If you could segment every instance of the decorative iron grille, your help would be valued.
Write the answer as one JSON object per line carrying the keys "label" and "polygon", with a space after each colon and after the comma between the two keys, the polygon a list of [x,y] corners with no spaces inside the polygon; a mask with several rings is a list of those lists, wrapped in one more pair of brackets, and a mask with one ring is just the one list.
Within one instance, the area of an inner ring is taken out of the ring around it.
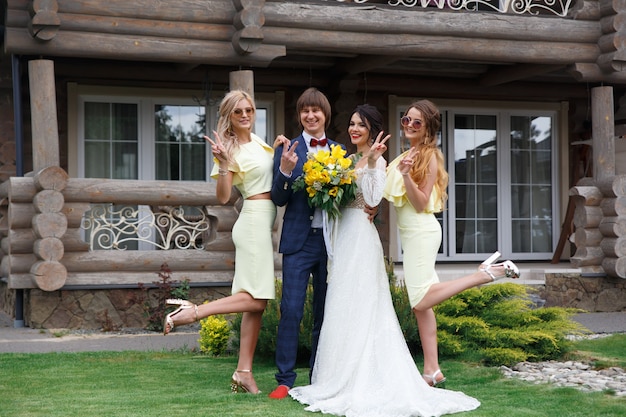
{"label": "decorative iron grille", "polygon": [[[391,6],[418,7],[426,8],[431,7],[442,9],[476,11],[484,8],[502,13],[526,14],[537,15],[547,13],[551,13],[561,17],[566,16],[574,0],[388,0],[386,3]],[[336,0],[340,2],[345,2],[349,1],[362,4],[370,2],[385,3],[381,1],[361,0]]]}
{"label": "decorative iron grille", "polygon": [[211,225],[209,216],[203,208],[186,206],[170,207],[139,208],[135,206],[116,206],[112,204],[95,204],[84,215],[80,227],[85,230],[87,234],[86,240],[90,245],[90,249],[114,250],[126,250],[130,242],[143,242],[162,250],[175,249],[191,249],[202,250],[207,242]]}

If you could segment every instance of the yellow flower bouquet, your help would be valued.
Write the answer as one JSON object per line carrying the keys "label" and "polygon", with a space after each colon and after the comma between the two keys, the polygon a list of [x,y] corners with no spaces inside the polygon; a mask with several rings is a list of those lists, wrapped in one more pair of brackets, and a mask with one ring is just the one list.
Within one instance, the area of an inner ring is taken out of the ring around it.
{"label": "yellow flower bouquet", "polygon": [[295,191],[303,189],[307,192],[309,205],[316,208],[320,208],[328,213],[329,217],[337,219],[340,215],[340,209],[355,199],[356,193],[356,176],[354,168],[355,160],[349,157],[345,157],[346,151],[340,145],[330,145],[330,151],[322,150],[315,153],[309,152],[308,158],[303,167],[303,174],[294,180],[293,187]]}

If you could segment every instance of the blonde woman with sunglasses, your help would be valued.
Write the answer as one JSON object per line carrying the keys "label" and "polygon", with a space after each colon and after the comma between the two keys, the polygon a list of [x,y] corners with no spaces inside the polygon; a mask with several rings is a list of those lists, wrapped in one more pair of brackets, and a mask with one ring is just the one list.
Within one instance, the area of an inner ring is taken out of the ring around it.
{"label": "blonde woman with sunglasses", "polygon": [[[239,190],[244,200],[242,210],[232,229],[232,236],[236,251],[235,260],[235,271],[232,287],[232,295],[201,305],[195,305],[186,300],[168,300],[169,305],[180,305],[177,309],[165,317],[164,331],[166,335],[179,326],[192,323],[211,315],[243,312],[241,328],[238,366],[231,379],[231,392],[260,393],[252,374],[253,358],[261,326],[261,319],[268,300],[275,298],[275,284],[272,230],[276,214],[276,207],[270,197],[274,149],[253,133],[256,108],[250,94],[240,90],[233,90],[224,96],[219,109],[219,119],[213,139],[204,136],[211,145],[215,163],[211,176],[217,180],[216,193],[220,203],[225,204],[230,200],[233,185]],[[280,136],[274,144],[282,143]]]}
{"label": "blonde woman with sunglasses", "polygon": [[442,229],[434,214],[444,210],[447,197],[448,175],[445,169],[444,157],[437,144],[437,134],[441,126],[441,117],[438,108],[430,100],[421,100],[411,104],[401,119],[403,134],[410,143],[410,149],[397,157],[388,165],[384,197],[394,205],[403,251],[403,262],[404,278],[411,306],[417,321],[424,358],[423,377],[429,385],[442,387],[446,380],[440,369],[438,359],[436,318],[432,307],[467,289],[506,277],[519,278],[519,269],[510,261],[494,264],[500,254],[496,252],[478,268],[475,273],[450,281],[440,282],[434,267],[442,236]]}

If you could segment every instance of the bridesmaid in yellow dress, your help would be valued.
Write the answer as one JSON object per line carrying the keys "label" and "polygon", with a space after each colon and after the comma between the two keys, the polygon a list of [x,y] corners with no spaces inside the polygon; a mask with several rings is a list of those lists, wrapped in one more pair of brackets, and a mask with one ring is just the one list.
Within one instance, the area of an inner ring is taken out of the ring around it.
{"label": "bridesmaid in yellow dress", "polygon": [[[256,394],[260,392],[252,374],[253,358],[261,326],[261,321],[268,299],[275,299],[274,257],[272,239],[272,229],[276,214],[276,208],[270,197],[274,149],[252,132],[255,118],[255,105],[251,96],[242,90],[234,90],[226,94],[220,105],[218,122],[214,140],[205,136],[206,141],[210,142],[215,161],[211,177],[217,179],[216,195],[221,204],[226,204],[230,199],[233,185],[239,190],[244,200],[241,212],[232,230],[232,236],[235,247],[235,273],[232,284],[232,295],[201,305],[195,305],[186,300],[167,300],[168,304],[181,306],[166,316],[164,322],[164,334],[168,334],[176,327],[195,322],[211,315],[243,312],[241,327],[238,366],[232,377],[231,391]],[[274,147],[286,139],[280,135],[274,143]]]}
{"label": "bridesmaid in yellow dress", "polygon": [[423,377],[430,386],[441,386],[446,380],[439,367],[437,343],[437,326],[433,306],[469,288],[494,281],[504,277],[519,278],[519,269],[510,261],[493,264],[501,254],[497,252],[484,262],[476,272],[452,281],[440,282],[435,269],[435,264],[442,237],[442,229],[434,214],[443,211],[447,198],[448,175],[445,169],[444,157],[437,145],[437,134],[441,125],[440,111],[430,100],[421,100],[411,104],[401,120],[404,136],[409,140],[411,148],[397,157],[388,167],[384,195],[395,207],[402,246],[404,253],[403,260],[404,278],[411,306],[416,318],[424,356]]}

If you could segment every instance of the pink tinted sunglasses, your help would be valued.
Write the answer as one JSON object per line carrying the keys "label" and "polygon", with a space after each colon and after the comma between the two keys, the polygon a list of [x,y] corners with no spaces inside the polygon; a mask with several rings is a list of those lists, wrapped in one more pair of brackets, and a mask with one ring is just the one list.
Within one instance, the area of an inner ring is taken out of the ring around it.
{"label": "pink tinted sunglasses", "polygon": [[405,127],[411,126],[414,130],[419,130],[423,124],[421,120],[416,119],[414,120],[410,118],[412,117],[406,116],[405,116],[401,118],[401,125]]}

